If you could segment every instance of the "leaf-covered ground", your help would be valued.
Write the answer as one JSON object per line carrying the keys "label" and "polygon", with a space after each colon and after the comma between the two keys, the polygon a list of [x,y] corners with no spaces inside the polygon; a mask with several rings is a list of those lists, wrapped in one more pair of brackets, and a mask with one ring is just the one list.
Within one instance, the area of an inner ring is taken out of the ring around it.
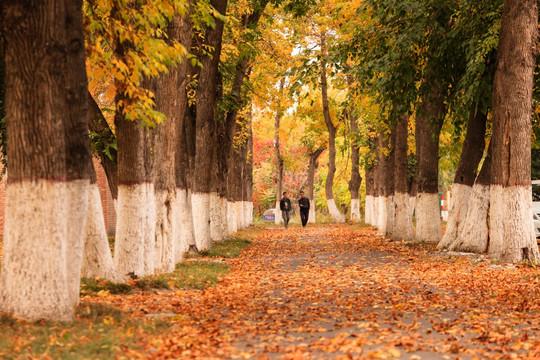
{"label": "leaf-covered ground", "polygon": [[89,298],[85,301],[111,304],[137,316],[158,316],[169,324],[168,330],[147,337],[143,356],[154,358],[214,359],[219,358],[293,359],[540,359],[540,271],[531,267],[500,266],[476,257],[449,256],[423,247],[390,242],[378,237],[374,231],[348,226],[319,226],[309,228],[265,229],[238,258],[226,260],[234,270],[217,285],[201,291],[184,290],[166,294],[126,295]]}
{"label": "leaf-covered ground", "polygon": [[[373,230],[348,225],[281,229],[275,228],[251,230],[240,235],[254,240],[235,258],[246,243],[236,240],[216,248],[212,254],[187,260],[168,281],[173,285],[170,289],[136,289],[127,294],[115,295],[108,290],[90,289],[82,295],[77,322],[70,325],[24,324],[5,318],[0,320],[0,358],[94,358],[273,359],[540,359],[540,271],[535,267],[497,265],[481,257],[450,256],[425,246],[410,246],[381,239]],[[193,285],[191,281],[202,275],[201,261],[231,268],[231,273]]]}

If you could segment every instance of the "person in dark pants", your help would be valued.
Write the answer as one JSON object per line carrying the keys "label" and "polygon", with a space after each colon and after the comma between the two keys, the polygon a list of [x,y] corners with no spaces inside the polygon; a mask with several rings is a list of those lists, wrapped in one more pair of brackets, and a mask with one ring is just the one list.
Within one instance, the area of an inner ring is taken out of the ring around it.
{"label": "person in dark pants", "polygon": [[291,204],[290,200],[287,196],[287,192],[283,192],[283,196],[281,200],[280,201],[280,209],[282,212],[282,216],[284,223],[286,229],[287,227],[290,219],[290,215],[289,213],[291,209]]}
{"label": "person in dark pants", "polygon": [[298,200],[300,209],[300,215],[302,223],[302,226],[305,227],[308,221],[309,215],[310,206],[310,202],[309,199],[304,196],[304,192],[302,190],[300,193],[300,199]]}

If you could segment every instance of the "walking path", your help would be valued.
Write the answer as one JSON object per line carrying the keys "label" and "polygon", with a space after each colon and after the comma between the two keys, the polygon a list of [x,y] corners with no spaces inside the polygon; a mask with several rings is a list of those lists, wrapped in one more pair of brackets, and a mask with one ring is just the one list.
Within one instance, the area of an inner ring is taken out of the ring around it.
{"label": "walking path", "polygon": [[282,229],[267,229],[240,257],[229,261],[234,270],[216,286],[201,292],[191,291],[148,297],[138,311],[172,314],[170,331],[165,335],[154,339],[147,344],[148,356],[155,358],[178,358],[211,359],[215,358],[282,359],[540,359],[540,272],[533,268],[494,265],[486,261],[475,262],[465,257],[451,257],[416,246],[409,246],[384,240],[371,230],[338,225]]}

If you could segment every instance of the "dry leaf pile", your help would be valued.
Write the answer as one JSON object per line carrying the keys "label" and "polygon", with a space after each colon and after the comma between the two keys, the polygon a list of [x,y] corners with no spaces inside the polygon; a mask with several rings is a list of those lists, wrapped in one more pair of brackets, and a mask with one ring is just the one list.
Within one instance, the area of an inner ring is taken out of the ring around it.
{"label": "dry leaf pile", "polygon": [[495,265],[486,260],[472,261],[470,257],[453,257],[420,247],[386,241],[371,230],[334,225],[307,228],[265,229],[238,258],[227,260],[234,270],[216,286],[202,291],[184,290],[166,294],[145,294],[98,297],[87,297],[84,301],[108,303],[132,312],[134,316],[160,316],[171,324],[167,332],[145,339],[146,357],[156,358],[207,359],[251,358],[265,359],[540,359],[540,271],[534,267]]}

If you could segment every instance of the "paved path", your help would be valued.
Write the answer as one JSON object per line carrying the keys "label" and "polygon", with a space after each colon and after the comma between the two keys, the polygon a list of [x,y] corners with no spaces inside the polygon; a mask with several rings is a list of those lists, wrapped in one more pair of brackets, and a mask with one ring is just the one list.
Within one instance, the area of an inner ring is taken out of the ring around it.
{"label": "paved path", "polygon": [[[230,261],[234,270],[217,286],[202,292],[190,292],[153,298],[154,305],[166,312],[178,314],[172,321],[171,331],[150,347],[148,355],[159,358],[174,354],[178,358],[317,359],[485,359],[540,358],[540,289],[511,284],[524,278],[521,271],[511,267],[495,267],[487,263],[474,264],[468,259],[452,258],[427,252],[423,249],[389,242],[377,236],[374,231],[346,226],[272,229],[259,238],[238,258]],[[493,283],[510,283],[494,291]]]}

